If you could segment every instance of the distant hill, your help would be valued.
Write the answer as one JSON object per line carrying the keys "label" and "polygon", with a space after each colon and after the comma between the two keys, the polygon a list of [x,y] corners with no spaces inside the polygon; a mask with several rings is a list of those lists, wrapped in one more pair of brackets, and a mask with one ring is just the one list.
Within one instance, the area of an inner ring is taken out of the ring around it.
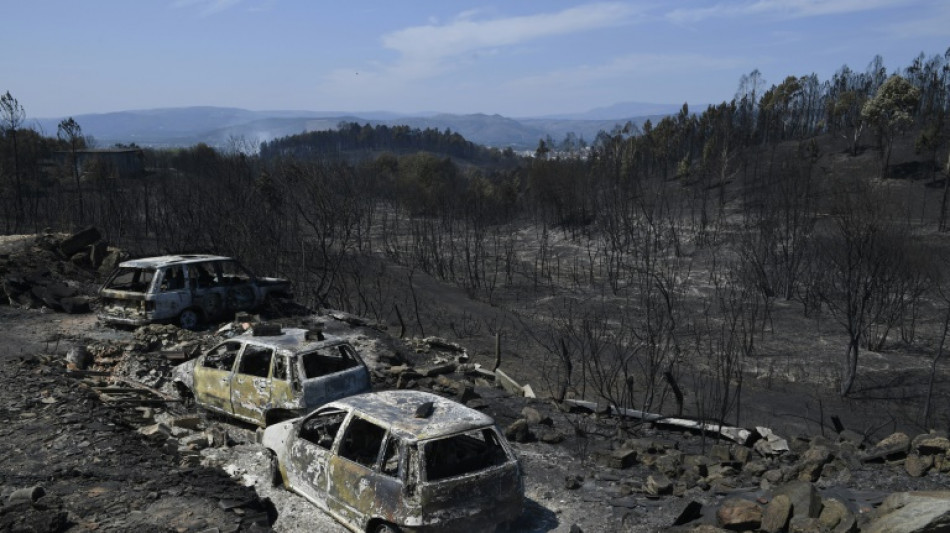
{"label": "distant hill", "polygon": [[[243,139],[254,144],[304,132],[333,129],[341,122],[355,122],[373,125],[404,125],[420,129],[431,128],[456,132],[472,142],[493,147],[511,147],[517,150],[533,150],[541,139],[549,136],[558,142],[571,132],[590,143],[600,131],[608,131],[631,120],[638,125],[648,118],[654,120],[678,111],[681,106],[649,104],[618,104],[573,115],[517,119],[496,115],[476,114],[466,115],[442,114],[403,116],[385,111],[354,113],[303,111],[253,111],[237,108],[215,107],[195,107],[137,110],[73,116],[86,135],[92,135],[100,146],[135,143],[141,146],[163,147],[190,146],[201,142],[218,147],[226,147],[233,139]],[[41,131],[54,136],[61,117],[35,120]],[[637,115],[626,114],[637,110],[650,112]]]}

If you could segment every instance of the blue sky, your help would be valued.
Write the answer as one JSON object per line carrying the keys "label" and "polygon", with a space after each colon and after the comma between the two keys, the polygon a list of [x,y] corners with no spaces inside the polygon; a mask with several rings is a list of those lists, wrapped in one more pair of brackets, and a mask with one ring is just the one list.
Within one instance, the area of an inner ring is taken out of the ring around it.
{"label": "blue sky", "polygon": [[0,92],[10,90],[31,117],[52,117],[124,110],[201,105],[230,106],[259,110],[365,111],[483,113],[520,117],[584,111],[621,102],[713,104],[733,98],[741,75],[759,68],[768,86],[788,76],[815,73],[824,81],[844,64],[861,71],[879,53],[890,70],[908,65],[917,54],[943,54],[950,45],[950,0],[714,0],[583,2],[561,0],[486,2],[453,1],[181,0],[8,0],[2,7],[4,25],[0,36]]}

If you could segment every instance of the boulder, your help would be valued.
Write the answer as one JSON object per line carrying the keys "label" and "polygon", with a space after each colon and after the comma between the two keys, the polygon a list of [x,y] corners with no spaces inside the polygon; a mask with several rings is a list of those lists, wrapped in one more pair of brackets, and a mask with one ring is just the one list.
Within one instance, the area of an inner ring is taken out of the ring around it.
{"label": "boulder", "polygon": [[762,510],[760,506],[754,502],[748,500],[737,498],[731,498],[724,501],[717,511],[717,518],[721,526],[727,529],[734,530],[754,530],[759,528],[762,520]]}
{"label": "boulder", "polygon": [[919,455],[914,453],[909,455],[908,455],[904,462],[905,471],[912,477],[923,477],[934,464],[934,459],[933,455]]}
{"label": "boulder", "polygon": [[912,443],[911,448],[921,455],[928,455],[945,454],[950,448],[950,440],[945,436],[934,434],[922,434],[914,438]]}
{"label": "boulder", "polygon": [[59,244],[59,251],[66,257],[70,257],[83,250],[87,247],[101,240],[101,235],[96,227],[88,227],[68,237]]}
{"label": "boulder", "polygon": [[860,459],[866,462],[888,459],[902,458],[906,455],[910,446],[910,438],[904,433],[900,432],[896,432],[881,440],[870,449],[866,451]]}
{"label": "boulder", "polygon": [[792,507],[791,501],[787,495],[782,494],[776,496],[770,501],[766,507],[762,517],[761,526],[762,531],[769,533],[777,533],[785,530],[788,523],[791,517]]}
{"label": "boulder", "polygon": [[653,474],[648,477],[644,487],[646,493],[652,495],[664,495],[672,493],[672,483],[669,478],[662,474]]}
{"label": "boulder", "polygon": [[619,469],[626,469],[636,464],[638,455],[636,451],[622,448],[610,452],[601,456],[600,463],[607,467]]}
{"label": "boulder", "polygon": [[950,531],[950,491],[935,491],[933,492],[902,492],[892,494],[886,498],[876,513],[876,518],[866,527],[861,529],[865,533],[926,533],[944,531]]}
{"label": "boulder", "polygon": [[530,430],[528,423],[525,419],[518,419],[506,428],[505,433],[506,438],[512,441],[521,443],[533,440],[533,435]]}
{"label": "boulder", "polygon": [[819,494],[816,488],[810,482],[798,480],[800,481],[793,481],[776,489],[775,496],[784,495],[788,497],[792,504],[793,517],[817,518],[821,511],[822,502]]}
{"label": "boulder", "polygon": [[830,531],[836,533],[849,533],[857,530],[857,524],[854,516],[849,510],[845,504],[839,500],[834,498],[823,500],[823,507],[818,519],[821,525],[826,531]]}

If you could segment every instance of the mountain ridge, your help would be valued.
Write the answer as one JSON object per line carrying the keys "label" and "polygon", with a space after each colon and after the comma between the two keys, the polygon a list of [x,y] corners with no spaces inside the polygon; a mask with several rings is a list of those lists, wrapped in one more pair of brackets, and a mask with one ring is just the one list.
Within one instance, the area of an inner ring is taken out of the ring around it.
{"label": "mountain ridge", "polygon": [[[388,111],[342,112],[295,110],[256,111],[233,107],[201,106],[144,109],[74,115],[85,135],[91,135],[100,146],[134,143],[141,146],[164,148],[186,146],[202,143],[217,147],[227,147],[237,141],[248,142],[254,145],[277,138],[309,131],[332,129],[342,122],[353,122],[388,126],[403,125],[420,129],[451,130],[476,143],[499,148],[511,147],[520,150],[533,150],[541,139],[550,138],[559,143],[569,132],[590,144],[600,131],[609,131],[630,121],[640,126],[647,119],[656,120],[678,111],[681,106],[629,102],[572,114],[514,118],[501,115],[480,113],[464,114],[443,113],[403,114]],[[55,132],[61,117],[34,119],[40,131]]]}

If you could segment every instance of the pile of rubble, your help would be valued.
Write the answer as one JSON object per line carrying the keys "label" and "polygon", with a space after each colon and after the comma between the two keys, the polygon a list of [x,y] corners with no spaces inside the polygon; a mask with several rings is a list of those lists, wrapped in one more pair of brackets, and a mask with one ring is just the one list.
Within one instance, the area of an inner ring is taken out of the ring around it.
{"label": "pile of rubble", "polygon": [[0,531],[64,531],[145,532],[184,531],[267,531],[277,517],[272,504],[218,468],[198,465],[175,446],[152,445],[155,439],[128,429],[155,423],[157,410],[134,405],[106,405],[88,387],[80,386],[60,366],[42,358],[26,358],[0,366],[0,416],[6,421],[0,429],[0,453],[4,458],[0,476]]}
{"label": "pile of rubble", "polygon": [[56,235],[49,233],[29,238],[33,241],[20,249],[9,251],[0,251],[0,302],[25,308],[45,308],[68,313],[88,313],[97,287],[96,282],[111,272],[118,263],[128,258],[125,252],[106,243],[97,229],[90,227],[69,236]]}

